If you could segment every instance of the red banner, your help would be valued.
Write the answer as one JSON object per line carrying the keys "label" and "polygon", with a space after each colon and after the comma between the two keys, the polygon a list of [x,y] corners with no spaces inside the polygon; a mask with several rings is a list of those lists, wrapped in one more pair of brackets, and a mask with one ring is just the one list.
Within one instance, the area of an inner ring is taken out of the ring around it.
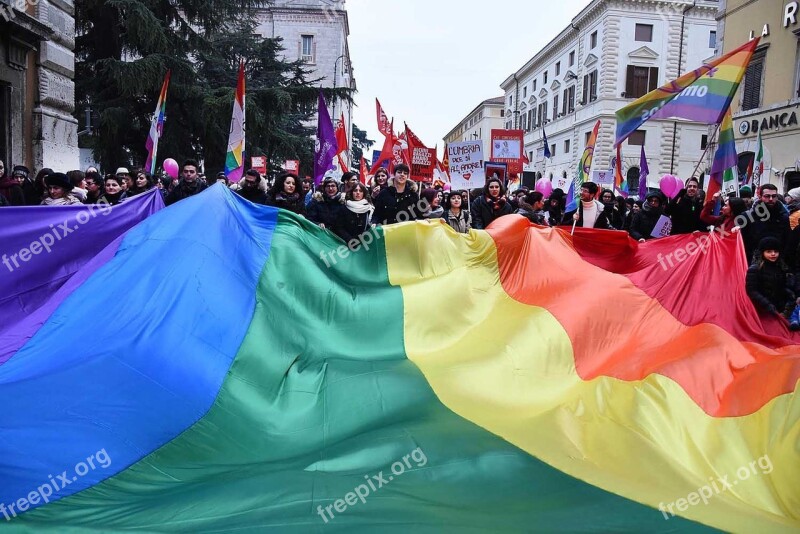
{"label": "red banner", "polygon": [[524,134],[523,130],[497,130],[493,129],[491,132],[491,161],[501,163],[507,163],[509,174],[521,174],[523,170]]}
{"label": "red banner", "polygon": [[[300,164],[300,160],[286,160],[283,167],[285,171],[291,173],[295,174],[299,173]],[[257,158],[253,158],[254,161]],[[264,172],[266,172],[266,166]],[[267,158],[262,158],[265,160]]]}
{"label": "red banner", "polygon": [[411,173],[410,178],[415,181],[428,183],[432,183],[436,161],[436,150],[427,148],[418,136],[411,131],[406,124],[405,127],[405,135],[408,146],[408,158],[410,163]]}
{"label": "red banner", "polygon": [[389,136],[393,135],[392,126],[380,103],[376,97],[376,106],[377,118],[378,130],[385,136]]}
{"label": "red banner", "polygon": [[267,173],[267,164],[266,157],[261,156],[261,157],[257,156],[255,157],[251,157],[251,163],[250,167],[255,170],[256,170],[263,175]]}

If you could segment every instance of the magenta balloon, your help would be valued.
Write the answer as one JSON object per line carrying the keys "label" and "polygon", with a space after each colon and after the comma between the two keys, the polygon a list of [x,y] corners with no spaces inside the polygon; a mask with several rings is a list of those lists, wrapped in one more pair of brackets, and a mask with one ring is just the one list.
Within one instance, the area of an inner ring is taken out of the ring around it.
{"label": "magenta balloon", "polygon": [[552,182],[544,177],[537,182],[535,186],[535,190],[543,194],[545,198],[549,198],[553,190]]}
{"label": "magenta balloon", "polygon": [[443,190],[446,191],[451,191],[451,185],[449,183],[445,183],[443,187]]}
{"label": "magenta balloon", "polygon": [[675,177],[671,175],[664,175],[659,182],[659,187],[662,193],[670,199],[677,195],[677,193],[680,189],[675,190],[676,186]]}
{"label": "magenta balloon", "polygon": [[173,178],[177,178],[179,174],[179,167],[177,161],[171,158],[167,158],[169,159],[165,159],[162,166],[167,175]]}
{"label": "magenta balloon", "polygon": [[676,177],[674,177],[676,184],[675,195],[677,195],[681,190],[685,188],[685,183],[680,178]]}

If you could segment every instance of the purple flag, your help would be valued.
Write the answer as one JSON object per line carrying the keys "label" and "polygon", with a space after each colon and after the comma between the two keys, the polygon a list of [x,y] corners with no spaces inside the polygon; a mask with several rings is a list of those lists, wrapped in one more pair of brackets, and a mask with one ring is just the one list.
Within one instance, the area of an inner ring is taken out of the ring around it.
{"label": "purple flag", "polygon": [[644,201],[648,191],[647,182],[647,178],[649,174],[649,168],[647,162],[644,145],[641,146],[640,163],[639,190],[638,192],[639,200]]}
{"label": "purple flag", "polygon": [[110,244],[146,218],[165,207],[159,190],[136,196],[113,207],[105,205],[7,207],[0,208],[0,293],[0,346],[5,345],[6,335],[14,332],[16,323],[47,308],[44,318],[56,308],[60,288],[70,283],[71,278]]}
{"label": "purple flag", "polygon": [[336,155],[338,146],[333,125],[322,91],[320,91],[318,101],[318,125],[317,140],[315,150],[314,171],[315,185],[320,185],[326,172],[334,168],[333,162]]}

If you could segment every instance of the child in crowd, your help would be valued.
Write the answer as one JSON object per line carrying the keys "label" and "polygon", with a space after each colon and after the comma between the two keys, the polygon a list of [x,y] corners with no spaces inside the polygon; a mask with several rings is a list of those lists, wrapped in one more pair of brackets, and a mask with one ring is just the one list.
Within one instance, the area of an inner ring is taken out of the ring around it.
{"label": "child in crowd", "polygon": [[[777,316],[783,323],[788,323],[791,330],[800,330],[799,314],[795,312],[795,305],[800,303],[800,299],[796,299],[793,290],[793,276],[788,272],[788,268],[780,256],[781,245],[778,239],[771,237],[766,237],[759,242],[758,249],[758,258],[748,269],[746,277],[746,288],[748,295],[759,311]],[[791,315],[791,323],[786,319]]]}

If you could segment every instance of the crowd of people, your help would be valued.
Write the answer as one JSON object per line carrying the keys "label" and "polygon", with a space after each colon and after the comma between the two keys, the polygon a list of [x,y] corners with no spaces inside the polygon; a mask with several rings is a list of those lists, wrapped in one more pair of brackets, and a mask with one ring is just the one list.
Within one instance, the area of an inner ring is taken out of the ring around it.
{"label": "crowd of people", "polygon": [[[310,178],[301,179],[292,173],[281,174],[271,183],[256,170],[248,170],[238,183],[230,184],[224,173],[218,173],[215,180],[251,202],[281,208],[302,216],[339,237],[347,246],[358,247],[360,236],[374,227],[416,220],[441,219],[456,232],[467,233],[472,229],[486,229],[495,219],[516,213],[541,226],[565,226],[623,231],[639,242],[657,238],[656,230],[667,218],[671,226],[670,235],[687,234],[715,229],[725,234],[741,232],[750,266],[746,276],[746,290],[760,312],[777,316],[793,330],[800,330],[800,284],[800,225],[800,188],[791,190],[782,198],[776,186],[767,183],[754,192],[744,186],[738,195],[723,199],[719,193],[707,200],[697,178],[689,178],[675,198],[668,199],[659,191],[650,190],[642,200],[626,199],[591,182],[582,183],[576,209],[567,210],[569,200],[561,189],[555,189],[548,195],[522,187],[509,194],[502,180],[494,177],[488,179],[483,188],[470,191],[447,191],[443,186],[421,188],[410,179],[410,169],[405,165],[397,165],[392,172],[379,168],[369,185],[361,183],[356,173],[345,171],[340,180],[328,174],[318,187]],[[25,166],[17,165],[8,173],[0,160],[0,206],[103,204],[115,205],[137,195],[159,188],[167,206],[202,192],[210,185],[196,161],[188,160],[182,165],[180,178],[156,178],[144,171],[131,172],[125,167],[103,177],[95,168],[62,173],[43,168],[34,177]]]}

